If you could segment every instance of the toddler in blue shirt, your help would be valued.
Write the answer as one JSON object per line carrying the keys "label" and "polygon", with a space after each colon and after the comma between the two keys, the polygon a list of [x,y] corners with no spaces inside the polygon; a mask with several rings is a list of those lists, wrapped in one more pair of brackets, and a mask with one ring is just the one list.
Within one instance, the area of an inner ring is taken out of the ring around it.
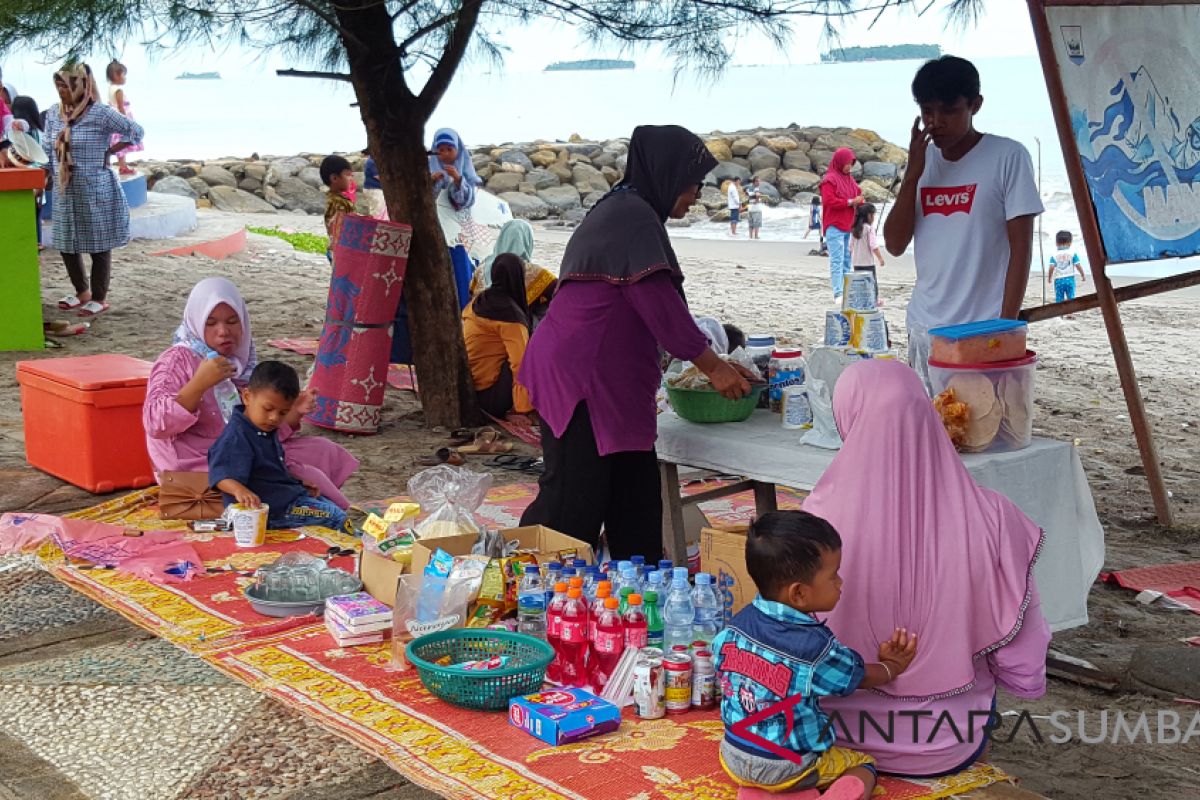
{"label": "toddler in blue shirt", "polygon": [[248,508],[268,507],[268,526],[273,529],[284,529],[306,526],[321,526],[349,533],[347,514],[333,502],[289,474],[285,461],[284,449],[277,436],[277,430],[288,415],[300,394],[299,379],[294,369],[280,361],[263,361],[256,366],[241,394],[243,405],[237,405],[224,430],[208,452],[209,479],[212,485],[223,493],[226,506],[236,502]]}

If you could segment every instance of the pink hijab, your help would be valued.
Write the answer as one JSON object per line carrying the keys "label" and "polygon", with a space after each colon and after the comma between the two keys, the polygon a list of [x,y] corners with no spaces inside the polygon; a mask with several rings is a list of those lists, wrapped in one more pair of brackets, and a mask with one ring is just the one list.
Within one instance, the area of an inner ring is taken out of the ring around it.
{"label": "pink hijab", "polygon": [[843,595],[827,621],[839,639],[871,661],[896,626],[918,634],[918,651],[909,671],[877,691],[904,699],[931,700],[968,691],[974,682],[975,660],[1008,643],[1020,629],[1033,587],[1032,570],[1043,540],[1041,530],[1008,499],[975,483],[951,444],[917,374],[898,361],[874,360],[853,364],[838,380],[833,411],[845,444],[805,502],[804,509],[831,522],[843,538]]}

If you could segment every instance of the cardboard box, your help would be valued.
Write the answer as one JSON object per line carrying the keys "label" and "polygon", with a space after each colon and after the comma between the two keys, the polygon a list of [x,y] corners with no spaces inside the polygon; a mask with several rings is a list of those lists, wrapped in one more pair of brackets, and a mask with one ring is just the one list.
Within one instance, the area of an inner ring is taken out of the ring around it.
{"label": "cardboard box", "polygon": [[704,528],[701,535],[701,570],[713,574],[723,603],[723,615],[726,623],[742,608],[752,602],[758,592],[746,569],[745,550],[748,525]]}
{"label": "cardboard box", "polygon": [[553,746],[571,743],[588,737],[618,730],[622,713],[619,708],[585,690],[576,688],[562,688],[511,699],[509,709],[509,723]]}
{"label": "cardboard box", "polygon": [[397,584],[400,576],[408,571],[407,567],[389,558],[364,549],[360,558],[359,576],[367,592],[390,607],[394,606]]}
{"label": "cardboard box", "polygon": [[[518,541],[522,549],[533,550],[540,554],[555,554],[567,550],[573,550],[590,563],[594,563],[594,553],[588,544],[544,526],[536,525],[502,530],[501,535],[505,542]],[[478,538],[474,533],[415,541],[413,546],[411,571],[414,575],[422,573],[436,549],[440,548],[453,556],[469,555]],[[539,554],[538,560],[541,564],[543,559]]]}

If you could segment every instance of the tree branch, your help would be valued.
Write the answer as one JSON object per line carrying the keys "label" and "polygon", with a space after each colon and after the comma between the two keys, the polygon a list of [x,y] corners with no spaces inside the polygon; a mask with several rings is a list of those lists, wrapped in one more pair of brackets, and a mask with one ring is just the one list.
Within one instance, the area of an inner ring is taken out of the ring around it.
{"label": "tree branch", "polygon": [[408,37],[398,44],[398,52],[402,55],[406,54],[411,47],[427,35],[448,24],[456,21],[458,14],[451,14],[436,19],[412,32]]}
{"label": "tree branch", "polygon": [[317,7],[316,3],[311,0],[293,0],[291,1],[307,9],[321,19],[340,35],[348,48],[352,45],[361,49],[366,49],[361,40],[341,26],[335,15],[328,13]]}
{"label": "tree branch", "polygon": [[482,0],[463,0],[462,4],[453,28],[448,35],[445,47],[436,67],[420,93],[417,102],[423,122],[427,121],[445,93],[469,45],[483,5]]}
{"label": "tree branch", "polygon": [[346,82],[351,82],[351,75],[343,73],[289,69],[279,69],[275,71],[278,77],[288,77],[322,79]]}

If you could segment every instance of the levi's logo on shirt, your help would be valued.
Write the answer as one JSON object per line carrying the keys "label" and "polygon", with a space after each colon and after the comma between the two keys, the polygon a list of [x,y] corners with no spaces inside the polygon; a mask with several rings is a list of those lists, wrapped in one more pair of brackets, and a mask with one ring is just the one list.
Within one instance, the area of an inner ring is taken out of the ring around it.
{"label": "levi's logo on shirt", "polygon": [[943,187],[922,187],[921,192],[921,203],[923,215],[940,214],[947,216],[960,212],[970,214],[978,184]]}

